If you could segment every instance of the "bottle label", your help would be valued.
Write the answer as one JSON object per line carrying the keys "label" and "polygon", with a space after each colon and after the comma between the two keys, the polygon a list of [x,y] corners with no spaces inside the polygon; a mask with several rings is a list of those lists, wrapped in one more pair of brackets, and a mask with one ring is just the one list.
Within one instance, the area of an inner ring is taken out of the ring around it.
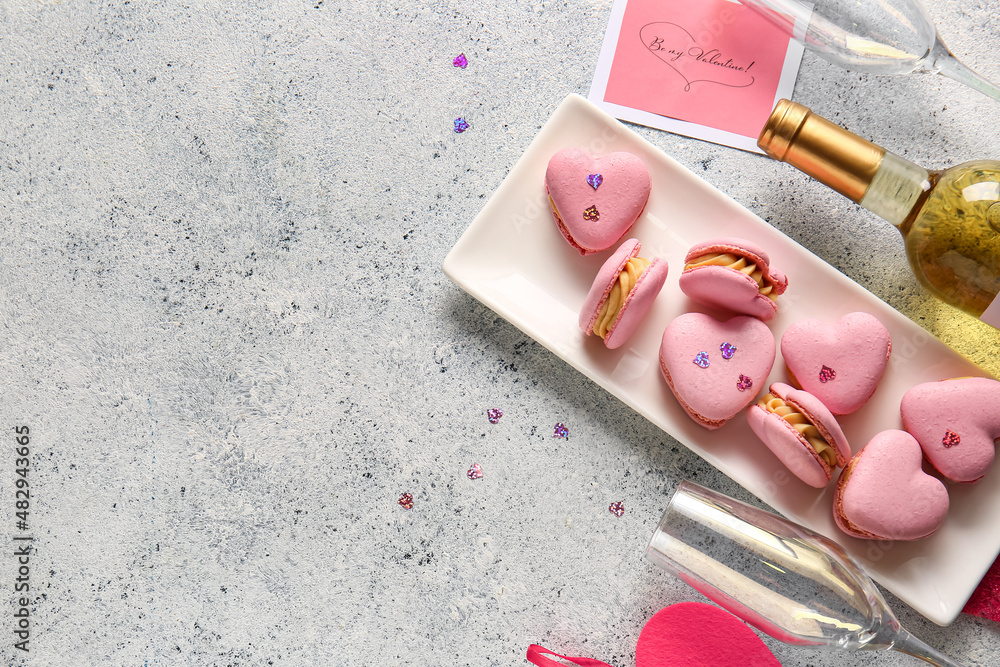
{"label": "bottle label", "polygon": [[926,170],[890,152],[886,152],[878,169],[865,194],[858,203],[898,227],[903,223],[920,197],[930,186],[928,182],[929,174]]}
{"label": "bottle label", "polygon": [[984,322],[995,328],[1000,329],[1000,295],[998,295],[987,309],[983,313],[979,319]]}

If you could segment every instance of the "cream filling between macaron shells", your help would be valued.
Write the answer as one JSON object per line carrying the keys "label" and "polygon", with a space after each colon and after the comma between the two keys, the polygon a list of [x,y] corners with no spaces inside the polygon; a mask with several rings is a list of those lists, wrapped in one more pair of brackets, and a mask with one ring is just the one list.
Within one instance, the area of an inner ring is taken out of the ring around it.
{"label": "cream filling between macaron shells", "polygon": [[602,304],[593,327],[593,333],[604,339],[613,327],[630,293],[637,283],[641,275],[653,262],[641,257],[632,257],[626,263],[606,298]]}
{"label": "cream filling between macaron shells", "polygon": [[684,267],[685,271],[696,268],[707,266],[720,266],[738,271],[749,276],[757,283],[760,294],[766,296],[772,300],[776,300],[777,296],[771,283],[765,283],[762,269],[755,263],[746,257],[728,252],[710,252],[691,259]]}
{"label": "cream filling between macaron shells", "polygon": [[803,437],[808,444],[832,471],[838,467],[838,460],[836,448],[810,419],[795,406],[768,392],[757,404],[769,413],[775,414],[788,423]]}

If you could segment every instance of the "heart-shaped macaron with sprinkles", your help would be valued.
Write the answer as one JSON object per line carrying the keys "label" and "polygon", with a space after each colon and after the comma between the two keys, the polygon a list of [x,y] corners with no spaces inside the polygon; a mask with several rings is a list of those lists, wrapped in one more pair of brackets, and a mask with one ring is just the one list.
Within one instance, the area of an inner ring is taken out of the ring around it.
{"label": "heart-shaped macaron with sprinkles", "polygon": [[891,339],[888,331],[877,318],[865,312],[852,312],[831,324],[815,319],[800,320],[789,327],[781,338],[781,352],[793,383],[820,399],[836,415],[850,414],[862,407],[874,393],[883,375],[891,349]]}
{"label": "heart-shaped macaron with sprinkles", "polygon": [[848,464],[840,476],[834,500],[834,517],[839,527],[850,535],[864,539],[915,540],[931,535],[945,520],[949,506],[949,494],[943,483],[922,471],[923,455],[919,444],[908,432],[897,430],[887,430],[876,435]]}
{"label": "heart-shaped macaron with sprinkles", "polygon": [[780,667],[780,663],[756,634],[739,618],[715,606],[698,602],[680,602],[660,610],[648,621],[639,635],[635,657],[636,667],[660,667],[710,665],[714,667]]}
{"label": "heart-shaped macaron with sprinkles", "polygon": [[957,379],[923,383],[912,388],[903,396],[900,409],[904,427],[919,443],[928,462],[946,478],[956,482],[973,482],[983,477],[995,458],[996,441],[1000,438],[1000,382],[989,378],[969,377]]}
{"label": "heart-shaped macaron with sprinkles", "polygon": [[754,400],[771,370],[775,356],[775,340],[769,328],[758,319],[748,316],[737,316],[723,322],[703,313],[688,313],[675,318],[664,331],[659,354],[662,374],[680,404],[693,420],[709,429],[719,428]]}
{"label": "heart-shaped macaron with sprinkles", "polygon": [[636,221],[644,209],[651,190],[651,179],[645,163],[632,153],[616,152],[599,157],[577,148],[559,150],[549,161],[545,176],[545,186],[551,208],[559,230],[569,243],[583,255],[592,254],[609,248],[620,240]]}

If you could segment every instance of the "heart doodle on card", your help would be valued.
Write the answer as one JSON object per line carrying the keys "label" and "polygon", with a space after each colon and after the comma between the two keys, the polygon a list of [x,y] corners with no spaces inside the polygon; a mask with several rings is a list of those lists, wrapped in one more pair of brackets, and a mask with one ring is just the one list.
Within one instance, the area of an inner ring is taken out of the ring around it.
{"label": "heart doodle on card", "polygon": [[669,22],[654,22],[644,25],[639,32],[639,37],[643,44],[652,54],[679,74],[685,81],[684,91],[689,92],[694,83],[712,83],[729,87],[743,88],[752,85],[756,79],[749,72],[755,61],[746,62],[737,61],[715,48],[707,48],[699,43],[693,35],[680,25]]}

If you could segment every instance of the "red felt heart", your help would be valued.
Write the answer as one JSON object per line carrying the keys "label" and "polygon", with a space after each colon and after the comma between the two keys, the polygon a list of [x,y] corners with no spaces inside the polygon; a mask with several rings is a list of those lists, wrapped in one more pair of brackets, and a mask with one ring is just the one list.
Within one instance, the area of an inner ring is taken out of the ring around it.
{"label": "red felt heart", "polygon": [[1000,382],[986,378],[962,378],[962,379],[924,383],[910,389],[902,399],[901,410],[904,426],[919,442],[928,461],[945,477],[955,482],[974,482],[984,475],[995,458],[995,441],[1000,438]]}
{"label": "red felt heart", "polygon": [[636,667],[781,667],[779,662],[755,633],[738,618],[719,608],[705,603],[683,602],[662,609],[651,618],[640,633],[636,649]]}
{"label": "red felt heart", "polygon": [[748,72],[754,63],[736,62],[719,49],[706,45],[699,44],[692,34],[680,25],[669,22],[655,22],[644,25],[640,30],[639,37],[649,51],[681,76],[685,82],[684,91],[691,91],[692,84],[699,83],[716,84],[731,87],[746,87],[752,85],[756,79]]}
{"label": "red felt heart", "polygon": [[796,384],[819,399],[836,415],[850,414],[863,406],[874,392],[884,372],[891,348],[889,332],[875,317],[867,313],[855,312],[844,316],[831,325],[817,319],[800,320],[787,329],[781,340],[781,351],[786,365]]}
{"label": "red felt heart", "polygon": [[841,474],[834,500],[834,516],[838,525],[850,535],[866,539],[913,540],[928,536],[938,528],[947,516],[949,501],[948,492],[941,481],[922,472],[922,450],[915,439],[905,431],[887,430],[876,435],[852,460]]}
{"label": "red felt heart", "polygon": [[585,255],[605,250],[621,239],[643,211],[651,190],[651,179],[647,168],[640,158],[629,153],[617,152],[596,158],[589,153],[579,149],[570,148],[559,151],[551,158],[546,170],[545,183],[553,213],[561,232],[570,244]]}

